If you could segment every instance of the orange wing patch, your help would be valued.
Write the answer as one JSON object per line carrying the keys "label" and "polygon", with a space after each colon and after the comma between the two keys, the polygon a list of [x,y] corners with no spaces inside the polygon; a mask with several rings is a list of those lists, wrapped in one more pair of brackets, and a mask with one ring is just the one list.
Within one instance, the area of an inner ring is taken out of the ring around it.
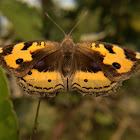
{"label": "orange wing patch", "polygon": [[61,90],[64,89],[64,86],[60,73],[55,71],[56,72],[48,72],[50,71],[44,72],[40,72],[34,69],[33,69],[28,73],[29,74],[19,80],[19,85],[23,87],[25,91],[26,91],[30,90],[29,91],[38,93],[39,92],[45,93],[47,92],[51,93],[57,91],[61,89]]}
{"label": "orange wing patch", "polygon": [[23,59],[23,62],[32,61],[33,58],[32,57],[31,53],[32,53],[40,49],[43,49],[45,46],[44,42],[41,42],[41,46],[40,44],[39,46],[37,42],[33,42],[35,43],[31,43],[33,44],[25,50],[23,48],[25,47],[24,43],[21,43],[17,44],[14,46],[12,51],[11,54],[5,56],[4,59],[7,65],[12,68],[16,68],[15,69],[19,67],[19,66],[16,62],[16,60],[21,59]]}
{"label": "orange wing patch", "polygon": [[37,42],[35,42],[27,49],[32,53],[38,50],[45,48],[45,42],[41,42],[41,46],[40,44],[39,46]]}
{"label": "orange wing patch", "polygon": [[111,54],[111,53],[106,54],[105,58],[104,59],[103,63],[106,64],[112,65],[112,63],[115,63],[113,62],[118,63],[119,63],[121,67],[119,67],[121,68],[116,71],[119,73],[125,73],[129,71],[130,71],[133,66],[134,63],[130,60],[125,58],[127,57],[126,56],[123,49],[119,47],[114,45],[113,48],[113,52],[114,50],[115,54]]}
{"label": "orange wing patch", "polygon": [[77,89],[82,92],[85,93],[103,93],[108,92],[112,90],[119,85],[117,84],[119,83],[113,82],[112,82],[106,77],[102,71],[100,71],[96,73],[86,72],[78,71],[73,78],[71,89]]}
{"label": "orange wing patch", "polygon": [[0,53],[4,52],[3,51],[3,48],[0,47]]}
{"label": "orange wing patch", "polygon": [[[115,53],[110,53],[105,47],[103,44],[99,44],[99,46],[98,47],[94,46],[97,44],[93,43],[92,44],[92,50],[97,51],[102,55],[104,56],[104,58],[103,63],[108,65],[112,65],[114,63],[118,63],[120,66],[119,70],[118,68],[117,71],[119,73],[125,73],[130,71],[134,64],[133,61],[130,60],[126,58],[126,56],[124,50],[116,45],[111,45],[113,46],[112,48],[114,52]],[[137,56],[138,57],[140,57],[139,53]]]}
{"label": "orange wing patch", "polygon": [[100,52],[100,54],[104,56],[110,52],[105,48],[103,44],[99,44],[98,48],[97,46],[96,48],[96,43],[92,43],[92,49],[91,47],[92,50]]}
{"label": "orange wing patch", "polygon": [[136,52],[136,58],[139,59],[140,59],[140,53],[138,52]]}

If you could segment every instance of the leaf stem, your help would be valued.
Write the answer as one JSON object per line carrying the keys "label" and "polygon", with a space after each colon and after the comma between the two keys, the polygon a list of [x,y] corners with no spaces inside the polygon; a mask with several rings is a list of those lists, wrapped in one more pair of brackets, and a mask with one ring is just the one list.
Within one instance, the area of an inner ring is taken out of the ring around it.
{"label": "leaf stem", "polygon": [[39,123],[38,122],[38,117],[40,105],[42,99],[40,98],[38,102],[36,113],[34,124],[32,130],[32,134],[30,140],[33,140],[33,135],[34,137],[35,132],[37,129]]}

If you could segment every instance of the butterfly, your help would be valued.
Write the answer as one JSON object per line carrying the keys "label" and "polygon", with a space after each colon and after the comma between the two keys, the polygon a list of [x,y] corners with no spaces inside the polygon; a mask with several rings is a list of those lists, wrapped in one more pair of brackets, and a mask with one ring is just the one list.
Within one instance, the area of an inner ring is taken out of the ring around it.
{"label": "butterfly", "polygon": [[140,71],[140,53],[117,45],[107,43],[97,42],[88,42],[74,43],[72,38],[70,34],[65,36],[61,43],[49,41],[31,41],[8,45],[0,49],[0,66],[8,72],[16,77],[18,85],[25,91],[32,94],[36,94],[42,96],[54,97],[58,91],[72,91],[76,90],[84,95],[90,95],[94,94],[96,96],[102,95],[106,95],[107,93],[114,92],[117,87],[121,85],[123,81],[127,79],[132,75]]}

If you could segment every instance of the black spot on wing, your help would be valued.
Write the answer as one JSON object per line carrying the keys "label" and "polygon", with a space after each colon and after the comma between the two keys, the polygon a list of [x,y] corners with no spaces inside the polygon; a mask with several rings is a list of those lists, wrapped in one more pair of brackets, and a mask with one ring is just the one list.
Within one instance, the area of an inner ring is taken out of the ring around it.
{"label": "black spot on wing", "polygon": [[113,50],[113,45],[109,44],[104,44],[104,46],[110,53],[115,54],[115,52]]}
{"label": "black spot on wing", "polygon": [[117,69],[120,69],[121,67],[122,66],[118,63],[114,62],[112,65]]}
{"label": "black spot on wing", "polygon": [[27,50],[31,45],[32,47],[33,41],[29,42],[25,42],[24,45],[24,46],[22,50]]}
{"label": "black spot on wing", "polygon": [[48,82],[51,82],[51,79],[48,79]]}
{"label": "black spot on wing", "polygon": [[84,82],[88,82],[88,79],[84,79]]}
{"label": "black spot on wing", "polygon": [[24,62],[23,61],[23,60],[24,59],[20,58],[16,60],[16,64],[18,64],[18,65]]}

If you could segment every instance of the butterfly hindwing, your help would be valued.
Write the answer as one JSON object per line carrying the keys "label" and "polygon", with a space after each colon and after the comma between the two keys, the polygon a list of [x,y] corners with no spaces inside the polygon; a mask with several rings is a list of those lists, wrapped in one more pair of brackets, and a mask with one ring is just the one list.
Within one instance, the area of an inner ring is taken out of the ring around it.
{"label": "butterfly hindwing", "polygon": [[18,78],[18,83],[22,88],[25,91],[31,93],[39,94],[41,95],[48,94],[48,96],[54,96],[57,91],[61,90],[65,90],[64,82],[62,78],[62,74],[60,72],[60,68],[59,70],[61,63],[61,54],[59,51],[50,54],[46,56],[36,63],[34,67],[28,73],[28,74],[21,78]]}

